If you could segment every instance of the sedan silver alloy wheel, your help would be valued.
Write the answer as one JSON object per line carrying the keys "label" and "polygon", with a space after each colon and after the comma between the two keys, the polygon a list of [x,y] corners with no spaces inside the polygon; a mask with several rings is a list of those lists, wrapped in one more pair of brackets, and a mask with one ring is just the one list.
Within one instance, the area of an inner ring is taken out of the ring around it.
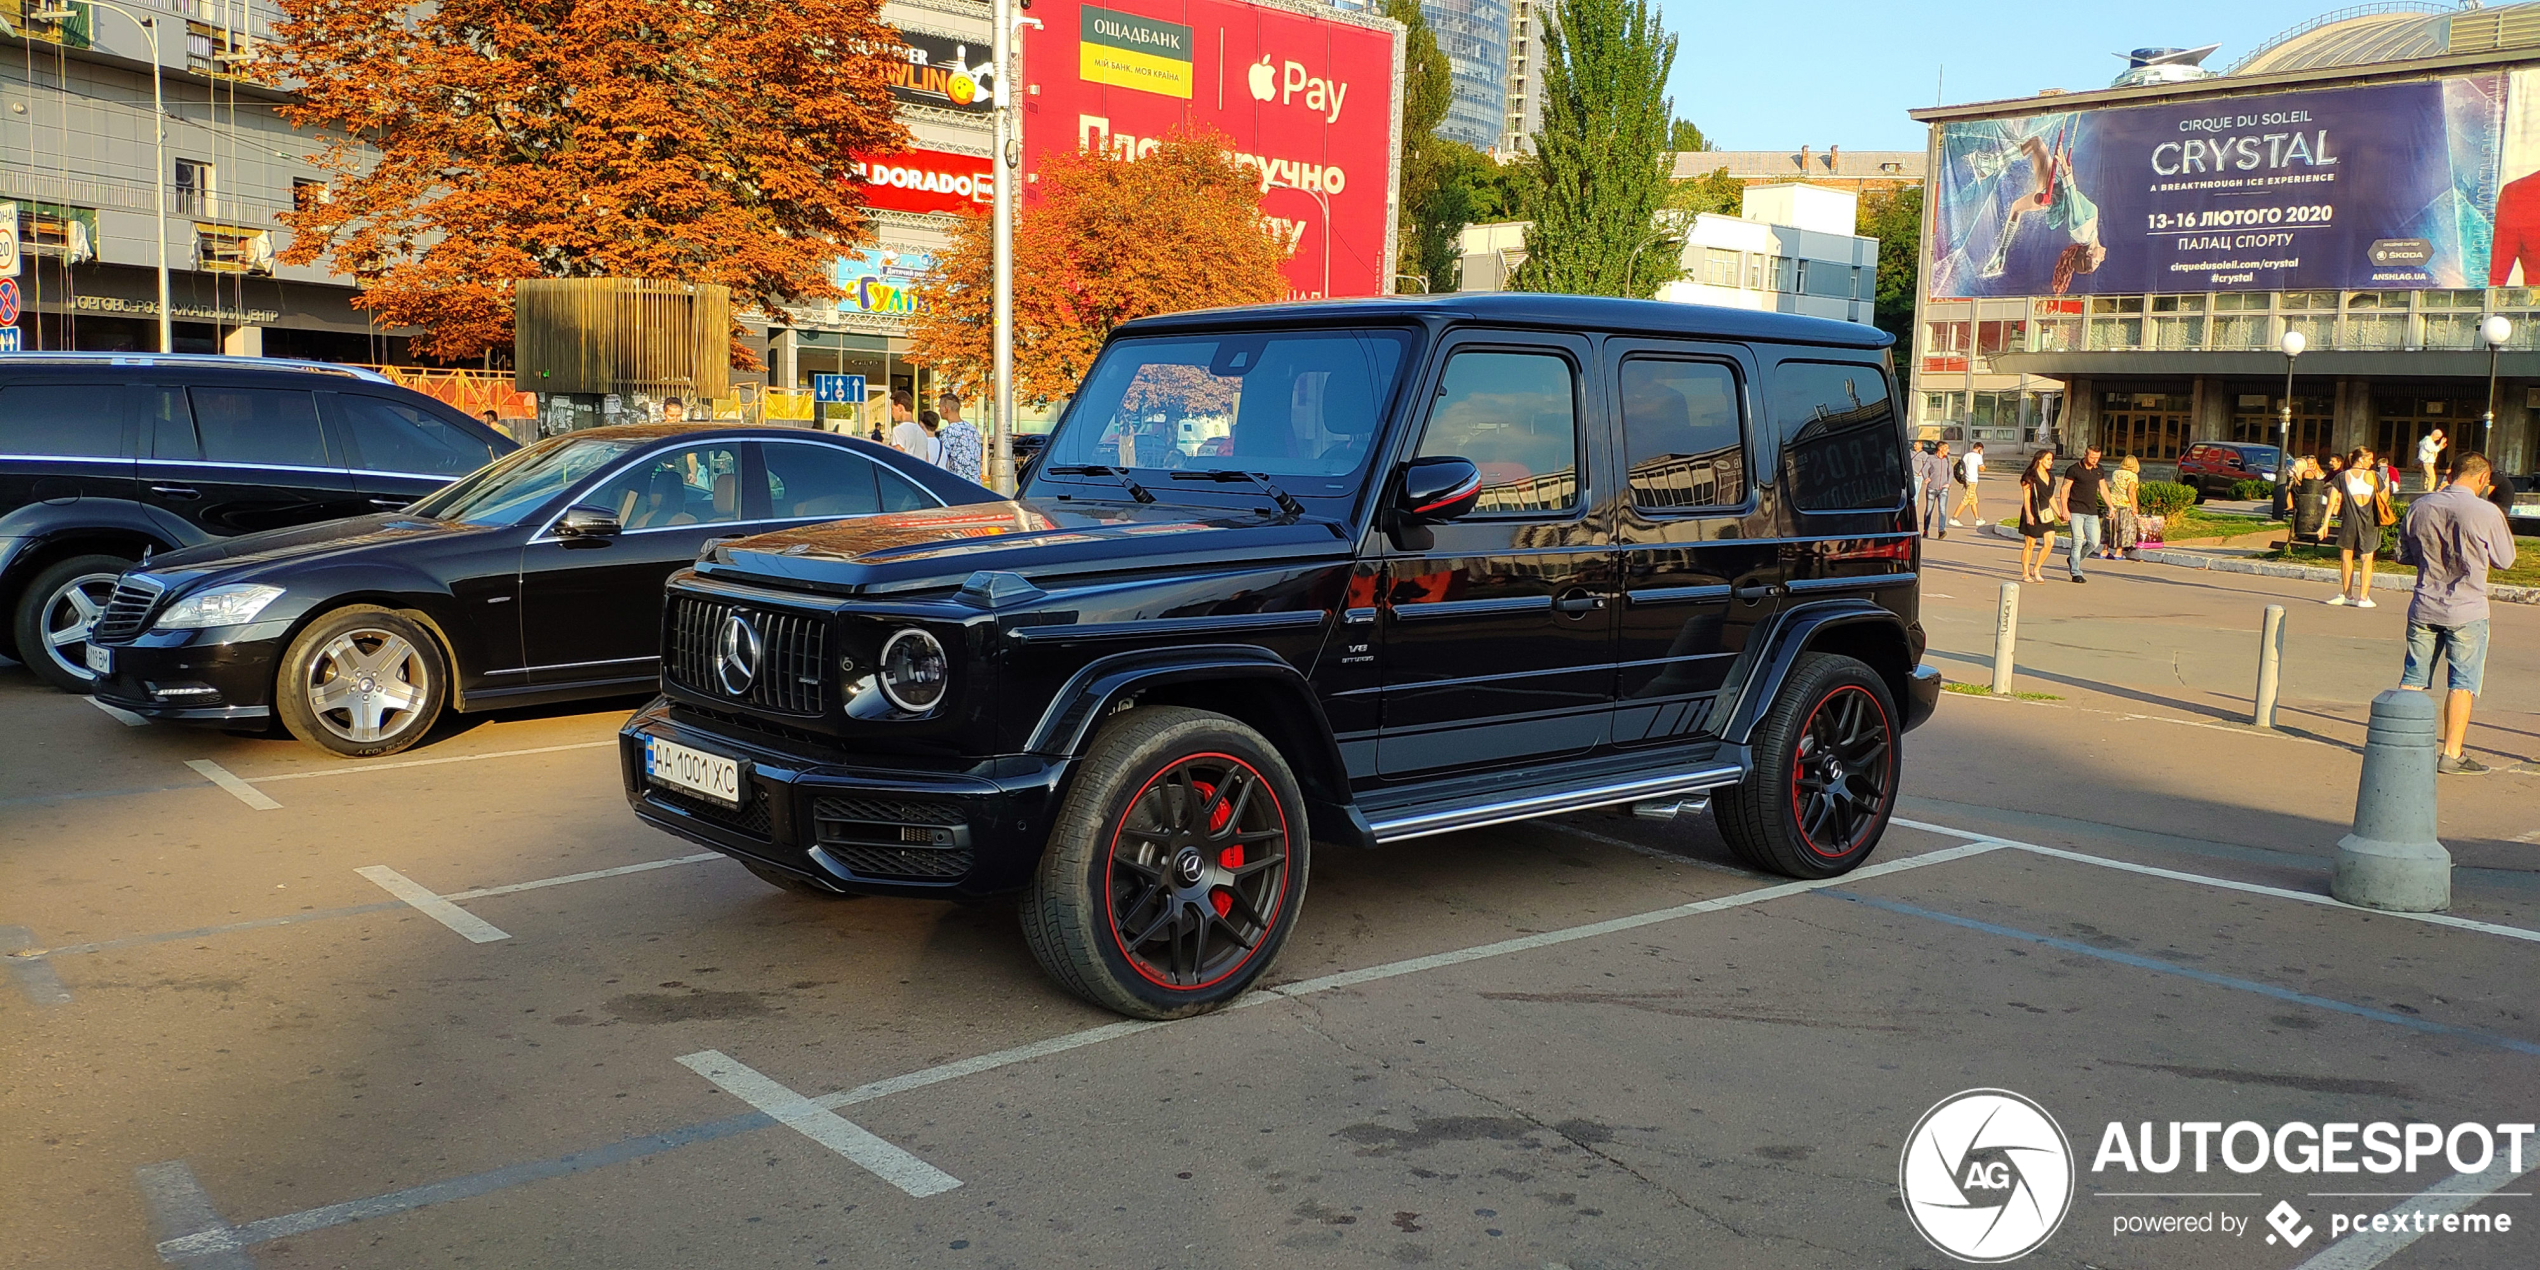
{"label": "sedan silver alloy wheel", "polygon": [[95,677],[86,664],[85,653],[91,629],[112,596],[119,575],[111,572],[78,574],[62,583],[46,598],[40,620],[43,638],[43,654],[63,673],[82,682],[93,682]]}
{"label": "sedan silver alloy wheel", "polygon": [[397,633],[371,628],[357,628],[335,635],[310,662],[307,690],[310,713],[329,731],[346,741],[368,745],[402,732],[429,700],[431,667],[416,646]]}

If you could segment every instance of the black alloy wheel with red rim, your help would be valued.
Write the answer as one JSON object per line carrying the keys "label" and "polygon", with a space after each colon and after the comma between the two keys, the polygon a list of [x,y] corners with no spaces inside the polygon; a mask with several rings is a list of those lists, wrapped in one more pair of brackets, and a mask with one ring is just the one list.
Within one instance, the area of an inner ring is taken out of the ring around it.
{"label": "black alloy wheel with red rim", "polygon": [[1725,839],[1739,858],[1760,869],[1800,878],[1825,878],[1851,871],[1870,855],[1893,813],[1901,772],[1896,711],[1886,682],[1857,659],[1831,654],[1803,653],[1750,738],[1753,768],[1744,781],[1714,799],[1715,817]]}
{"label": "black alloy wheel with red rim", "polygon": [[1138,1018],[1178,1018],[1217,1008],[1238,996],[1267,969],[1294,922],[1307,881],[1310,841],[1301,795],[1291,770],[1268,740],[1236,719],[1187,707],[1155,706],[1115,713],[1077,761],[1021,916],[1027,943],[1054,980],[1086,1000]]}

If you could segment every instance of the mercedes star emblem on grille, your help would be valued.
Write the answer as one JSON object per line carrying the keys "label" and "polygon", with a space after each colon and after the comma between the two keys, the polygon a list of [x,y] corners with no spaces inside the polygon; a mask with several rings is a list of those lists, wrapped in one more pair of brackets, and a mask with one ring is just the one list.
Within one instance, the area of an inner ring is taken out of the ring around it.
{"label": "mercedes star emblem on grille", "polygon": [[720,630],[716,668],[718,679],[727,693],[738,697],[748,691],[758,675],[763,649],[761,635],[745,614],[734,612],[727,616]]}

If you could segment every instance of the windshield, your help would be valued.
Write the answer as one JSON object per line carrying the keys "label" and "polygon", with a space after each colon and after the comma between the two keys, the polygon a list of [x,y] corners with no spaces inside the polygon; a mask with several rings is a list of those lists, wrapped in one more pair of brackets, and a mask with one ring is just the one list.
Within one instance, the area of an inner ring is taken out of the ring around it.
{"label": "windshield", "polygon": [[593,438],[568,435],[539,442],[427,496],[409,509],[409,514],[479,525],[498,526],[514,524],[587,475],[647,443],[643,438]]}
{"label": "windshield", "polygon": [[[1101,466],[1143,471],[1247,471],[1274,478],[1288,491],[1304,496],[1342,496],[1355,492],[1410,342],[1410,332],[1391,330],[1320,330],[1121,340],[1104,351],[1050,442],[1032,488],[1041,491],[1060,467]],[[1071,490],[1100,477],[1075,477],[1066,481]]]}

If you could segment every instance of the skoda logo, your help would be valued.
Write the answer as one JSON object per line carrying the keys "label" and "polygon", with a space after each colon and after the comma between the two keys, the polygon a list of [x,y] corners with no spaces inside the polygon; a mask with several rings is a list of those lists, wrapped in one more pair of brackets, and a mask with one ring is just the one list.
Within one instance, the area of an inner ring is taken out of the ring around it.
{"label": "skoda logo", "polygon": [[740,696],[750,688],[759,672],[763,649],[761,636],[745,615],[737,612],[728,615],[719,631],[716,672],[722,687],[731,695]]}
{"label": "skoda logo", "polygon": [[1955,1259],[1979,1263],[2008,1262],[2034,1251],[2053,1234],[2069,1210],[2076,1182],[2070,1143],[2045,1109],[2022,1095],[1999,1089],[1976,1089],[1955,1094],[1927,1111],[1907,1139],[1900,1165],[1899,1184],[1906,1213],[1919,1233],[1936,1248]]}

